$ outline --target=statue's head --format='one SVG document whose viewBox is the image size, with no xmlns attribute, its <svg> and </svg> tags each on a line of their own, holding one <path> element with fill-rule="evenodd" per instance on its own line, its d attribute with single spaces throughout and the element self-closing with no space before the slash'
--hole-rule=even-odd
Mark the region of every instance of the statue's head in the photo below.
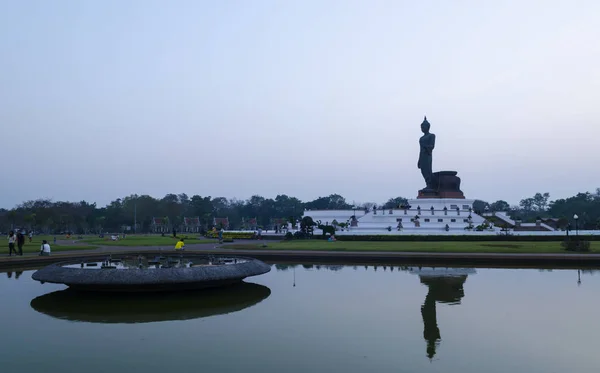
<svg viewBox="0 0 600 373">
<path fill-rule="evenodd" d="M 422 132 L 426 134 L 429 133 L 430 128 L 430 124 L 427 120 L 426 116 L 425 115 L 424 120 L 421 124 L 421 128 Z"/>
</svg>

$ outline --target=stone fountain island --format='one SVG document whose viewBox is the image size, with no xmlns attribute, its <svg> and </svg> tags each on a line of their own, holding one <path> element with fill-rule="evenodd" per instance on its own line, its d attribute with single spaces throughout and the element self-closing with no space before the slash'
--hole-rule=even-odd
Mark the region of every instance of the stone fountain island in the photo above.
<svg viewBox="0 0 600 373">
<path fill-rule="evenodd" d="M 230 256 L 219 256 L 178 253 L 169 255 L 127 254 L 106 256 L 62 262 L 50 265 L 37 271 L 32 275 L 33 279 L 42 283 L 46 282 L 66 285 L 73 289 L 91 291 L 131 292 L 193 290 L 231 285 L 242 282 L 245 278 L 267 273 L 271 270 L 271 266 L 261 261 L 250 258 Z"/>
</svg>

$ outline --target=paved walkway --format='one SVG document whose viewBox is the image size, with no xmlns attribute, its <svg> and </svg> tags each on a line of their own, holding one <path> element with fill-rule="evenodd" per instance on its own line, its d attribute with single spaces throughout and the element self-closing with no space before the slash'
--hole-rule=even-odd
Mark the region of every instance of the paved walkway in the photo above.
<svg viewBox="0 0 600 373">
<path fill-rule="evenodd" d="M 97 254 L 102 253 L 113 253 L 137 251 L 145 252 L 152 251 L 174 251 L 173 246 L 106 246 L 90 245 L 91 249 L 63 250 L 52 252 L 52 257 L 65 257 Z M 226 249 L 226 245 L 237 244 L 256 244 L 256 241 L 246 240 L 241 240 L 233 243 L 226 243 L 220 244 L 213 242 L 194 244 L 186 244 L 185 249 L 186 252 L 193 251 L 201 251 L 214 250 L 230 252 L 237 250 Z M 37 252 L 26 253 L 22 256 L 8 256 L 8 254 L 0 255 L 0 261 L 13 260 L 28 258 L 41 258 Z M 85 246 L 85 243 L 68 241 L 64 242 L 57 241 L 61 247 L 76 246 Z"/>
</svg>

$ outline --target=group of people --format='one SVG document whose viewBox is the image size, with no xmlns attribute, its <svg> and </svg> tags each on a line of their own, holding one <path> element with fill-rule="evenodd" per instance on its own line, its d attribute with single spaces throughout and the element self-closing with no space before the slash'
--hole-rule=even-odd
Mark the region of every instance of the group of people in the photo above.
<svg viewBox="0 0 600 373">
<path fill-rule="evenodd" d="M 22 256 L 23 254 L 22 248 L 25 243 L 25 237 L 23 233 L 18 231 L 15 235 L 15 232 L 10 230 L 8 239 L 9 251 L 9 256 L 12 256 L 13 251 L 15 255 L 19 255 Z M 17 250 L 18 247 L 18 252 Z"/>
<path fill-rule="evenodd" d="M 14 231 L 10 231 L 8 236 L 9 256 L 13 256 L 12 255 L 14 251 L 15 256 L 23 256 L 23 247 L 25 243 L 25 236 L 22 232 L 18 231 L 15 233 Z M 48 244 L 47 240 L 43 240 L 40 249 L 39 256 L 49 256 L 51 251 L 50 245 Z M 29 234 L 29 242 L 32 242 L 33 234 L 31 231 Z"/>
<path fill-rule="evenodd" d="M 185 245 L 184 238 L 182 238 L 176 243 L 175 248 L 175 250 L 181 250 L 181 251 L 185 250 Z M 223 236 L 224 230 L 221 228 L 220 230 L 216 231 L 216 228 L 212 230 L 217 232 L 217 237 L 219 241 L 220 244 L 223 243 Z"/>
</svg>

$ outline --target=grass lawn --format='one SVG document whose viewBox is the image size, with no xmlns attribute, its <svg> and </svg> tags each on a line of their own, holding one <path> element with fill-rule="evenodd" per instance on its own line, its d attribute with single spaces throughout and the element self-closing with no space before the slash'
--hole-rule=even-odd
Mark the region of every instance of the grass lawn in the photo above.
<svg viewBox="0 0 600 373">
<path fill-rule="evenodd" d="M 170 247 L 175 245 L 179 238 L 174 238 L 171 236 L 151 235 L 127 235 L 126 238 L 115 241 L 110 241 L 110 235 L 100 238 L 96 236 L 92 238 L 84 238 L 82 241 L 88 244 L 103 246 L 161 246 Z M 192 235 L 188 235 L 188 239 L 184 233 L 179 237 L 184 237 L 186 244 L 216 243 L 218 240 L 208 239 L 199 239 L 197 234 Z"/>
<path fill-rule="evenodd" d="M 42 244 L 42 240 L 47 240 L 51 247 L 51 251 L 54 252 L 76 250 L 88 250 L 97 248 L 97 246 L 84 244 L 70 244 L 58 244 L 60 243 L 54 244 L 53 241 L 53 236 L 34 236 L 32 242 L 29 242 L 29 238 L 26 237 L 25 245 L 23 247 L 23 253 L 38 253 Z M 8 254 L 8 243 L 6 240 L 5 248 L 2 254 Z M 57 241 L 65 238 L 57 236 Z"/>
<path fill-rule="evenodd" d="M 239 244 L 227 245 L 226 248 L 230 249 L 295 250 L 334 251 L 371 251 L 394 252 L 453 252 L 476 253 L 565 253 L 559 242 L 449 242 L 371 242 L 342 241 L 330 242 L 322 240 L 299 240 L 286 242 L 275 242 L 265 241 L 255 244 Z M 591 245 L 591 252 L 600 253 L 600 242 L 594 241 Z M 262 247 L 263 243 L 267 247 Z"/>
</svg>

